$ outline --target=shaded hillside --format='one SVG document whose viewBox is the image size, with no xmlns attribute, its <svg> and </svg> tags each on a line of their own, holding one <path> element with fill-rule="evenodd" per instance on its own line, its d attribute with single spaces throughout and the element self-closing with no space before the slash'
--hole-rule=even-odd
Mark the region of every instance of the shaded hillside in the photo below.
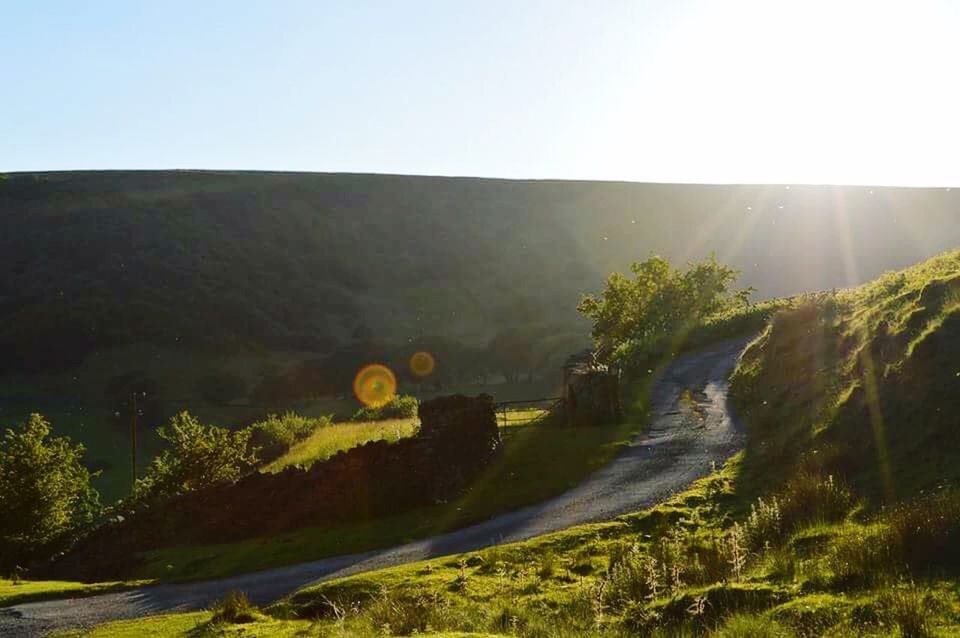
<svg viewBox="0 0 960 638">
<path fill-rule="evenodd" d="M 357 333 L 399 343 L 424 334 L 454 337 L 470 342 L 485 341 L 504 328 L 550 320 L 580 327 L 573 308 L 581 293 L 598 287 L 604 274 L 654 250 L 676 261 L 715 251 L 722 260 L 744 270 L 743 282 L 767 296 L 845 285 L 960 244 L 960 193 L 948 190 L 847 187 L 709 186 L 499 180 L 338 174 L 159 171 L 12 174 L 0 183 L 0 310 L 5 318 L 0 334 L 7 368 L 41 368 L 72 363 L 93 350 L 134 341 L 179 346 L 251 346 L 323 351 Z"/>
<path fill-rule="evenodd" d="M 792 309 L 779 311 L 763 334 L 746 351 L 732 383 L 732 394 L 753 431 L 752 444 L 743 461 L 752 484 L 769 486 L 772 471 L 782 477 L 801 468 L 842 476 L 876 501 L 914 497 L 923 492 L 960 484 L 960 441 L 957 436 L 960 421 L 960 252 L 951 252 L 900 272 L 889 273 L 861 288 L 809 297 Z"/>
</svg>

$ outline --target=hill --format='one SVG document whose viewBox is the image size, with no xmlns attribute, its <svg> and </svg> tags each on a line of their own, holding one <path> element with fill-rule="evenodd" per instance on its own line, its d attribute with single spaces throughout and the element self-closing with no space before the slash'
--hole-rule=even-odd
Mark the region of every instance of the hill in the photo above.
<svg viewBox="0 0 960 638">
<path fill-rule="evenodd" d="M 460 630 L 522 636 L 850 636 L 940 636 L 960 633 L 960 554 L 956 540 L 960 534 L 960 450 L 956 435 L 960 373 L 960 252 L 951 252 L 857 288 L 800 297 L 779 310 L 743 354 L 730 388 L 748 430 L 748 447 L 715 473 L 659 506 L 606 523 L 582 526 L 520 543 L 314 584 L 265 610 L 245 631 L 266 636 L 307 629 L 371 637 L 387 625 L 398 636 Z M 125 622 L 104 627 L 102 635 L 131 635 L 153 628 L 161 635 L 182 635 L 186 628 L 230 626 L 226 612 L 236 600 L 209 612 Z"/>
<path fill-rule="evenodd" d="M 743 414 L 755 429 L 757 445 L 747 450 L 744 469 L 760 472 L 764 481 L 771 480 L 771 467 L 787 474 L 805 470 L 845 476 L 861 492 L 880 504 L 960 484 L 960 445 L 957 434 L 960 395 L 960 252 L 951 252 L 900 272 L 891 272 L 860 288 L 805 297 L 794 309 L 776 315 L 762 335 L 746 351 L 732 383 L 732 393 Z"/>
<path fill-rule="evenodd" d="M 125 492 L 130 477 L 128 434 L 132 391 L 142 392 L 140 426 L 149 430 L 182 408 L 221 424 L 242 424 L 292 406 L 311 414 L 351 414 L 350 390 L 354 373 L 366 362 L 385 361 L 398 372 L 403 392 L 490 392 L 499 399 L 553 396 L 561 361 L 587 344 L 587 325 L 574 309 L 582 293 L 598 290 L 607 274 L 655 251 L 677 263 L 715 251 L 720 260 L 744 271 L 741 283 L 756 287 L 758 298 L 846 286 L 960 244 L 960 190 L 813 186 L 726 186 L 506 180 L 377 175 L 193 171 L 9 173 L 0 180 L 0 330 L 0 414 L 8 424 L 43 411 L 57 430 L 87 444 L 93 469 L 104 469 L 101 488 L 109 501 Z M 410 355 L 419 349 L 433 352 L 438 365 L 427 383 L 405 372 Z M 147 430 L 142 437 L 141 464 L 149 459 L 157 443 Z M 494 390 L 476 384 L 507 380 Z"/>
<path fill-rule="evenodd" d="M 721 260 L 743 270 L 743 281 L 765 297 L 844 286 L 945 250 L 960 241 L 960 193 L 949 190 L 802 186 L 721 186 L 506 180 L 375 175 L 169 171 L 9 174 L 0 184 L 0 309 L 6 318 L 0 333 L 6 369 L 46 369 L 75 363 L 102 348 L 142 342 L 178 347 L 299 349 L 326 352 L 352 336 L 396 342 L 437 335 L 472 343 L 487 340 L 503 329 L 547 321 L 580 327 L 574 308 L 581 293 L 597 288 L 606 274 L 654 250 L 676 262 L 715 251 Z"/>
</svg>

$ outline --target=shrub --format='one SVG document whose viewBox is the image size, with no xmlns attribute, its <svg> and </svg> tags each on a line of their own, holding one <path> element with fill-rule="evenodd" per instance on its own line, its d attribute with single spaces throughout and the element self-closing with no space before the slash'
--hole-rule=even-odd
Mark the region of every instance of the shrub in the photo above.
<svg viewBox="0 0 960 638">
<path fill-rule="evenodd" d="M 786 537 L 813 522 L 836 522 L 844 519 L 857 502 L 846 485 L 830 476 L 823 478 L 817 474 L 804 472 L 788 482 L 784 489 L 779 495 L 766 498 L 759 498 L 751 507 L 751 511 L 744 525 L 744 534 L 749 547 L 754 550 L 765 546 L 778 544 Z"/>
<path fill-rule="evenodd" d="M 817 474 L 803 472 L 789 482 L 780 498 L 780 513 L 784 532 L 791 533 L 803 525 L 813 522 L 835 522 L 843 520 L 856 504 L 856 500 L 847 485 L 831 476 L 823 477 Z"/>
<path fill-rule="evenodd" d="M 27 422 L 14 429 L 6 429 L 0 447 L 0 567 L 7 567 L 39 557 L 39 553 L 52 551 L 74 539 L 94 521 L 100 512 L 99 495 L 90 483 L 91 475 L 81 462 L 85 451 L 82 445 L 73 445 L 68 437 L 51 437 L 51 426 L 40 414 L 32 414 Z"/>
<path fill-rule="evenodd" d="M 169 428 L 158 428 L 157 434 L 169 447 L 152 462 L 146 475 L 136 482 L 132 499 L 134 505 L 154 503 L 178 494 L 226 483 L 235 482 L 243 473 L 257 463 L 257 452 L 250 447 L 251 429 L 232 431 L 225 428 L 203 425 L 185 410 L 171 419 Z"/>
<path fill-rule="evenodd" d="M 259 455 L 262 460 L 269 461 L 277 458 L 282 455 L 293 445 L 311 435 L 317 428 L 332 425 L 332 416 L 310 417 L 305 417 L 292 412 L 287 412 L 282 415 L 270 414 L 263 421 L 257 422 L 248 427 L 251 432 L 251 444 L 259 449 Z"/>
<path fill-rule="evenodd" d="M 905 564 L 918 571 L 932 569 L 948 571 L 956 571 L 960 565 L 960 493 L 949 491 L 919 499 L 897 507 L 882 518 L 890 527 L 893 540 Z"/>
<path fill-rule="evenodd" d="M 736 290 L 734 285 L 739 275 L 738 271 L 721 264 L 712 256 L 700 262 L 691 262 L 685 270 L 675 268 L 662 257 L 654 256 L 644 261 L 631 264 L 632 278 L 622 273 L 613 273 L 608 277 L 604 291 L 599 297 L 586 295 L 578 305 L 578 311 L 593 322 L 592 335 L 600 352 L 607 354 L 618 352 L 614 357 L 624 362 L 671 347 L 708 316 L 745 306 L 752 289 Z"/>
<path fill-rule="evenodd" d="M 943 603 L 931 592 L 922 590 L 911 585 L 886 588 L 879 597 L 880 616 L 888 624 L 898 627 L 903 638 L 926 638 L 933 635 L 933 626 L 932 619 L 938 612 L 943 610 Z"/>
<path fill-rule="evenodd" d="M 468 617 L 464 617 L 453 608 L 449 601 L 439 594 L 426 594 L 414 595 L 385 591 L 366 605 L 361 616 L 370 624 L 372 629 L 388 635 L 408 635 L 446 629 L 464 629 L 479 628 L 480 621 Z"/>
<path fill-rule="evenodd" d="M 783 529 L 780 505 L 778 498 L 774 496 L 767 499 L 758 498 L 756 503 L 751 505 L 751 511 L 744 526 L 750 548 L 757 549 L 782 538 Z"/>
<path fill-rule="evenodd" d="M 415 397 L 408 395 L 396 395 L 388 402 L 378 406 L 366 406 L 356 411 L 351 420 L 358 421 L 372 421 L 401 418 L 410 418 L 418 415 L 419 402 Z"/>
<path fill-rule="evenodd" d="M 790 630 L 767 617 L 752 615 L 737 615 L 731 617 L 712 635 L 719 638 L 792 638 L 795 634 Z"/>
<path fill-rule="evenodd" d="M 210 622 L 215 623 L 243 624 L 257 621 L 261 615 L 243 592 L 232 591 L 227 594 L 223 600 L 215 603 L 211 609 L 213 615 Z"/>
<path fill-rule="evenodd" d="M 557 555 L 551 550 L 546 550 L 540 555 L 537 570 L 538 577 L 545 580 L 551 578 L 556 571 L 558 564 Z"/>
<path fill-rule="evenodd" d="M 666 576 L 664 567 L 654 558 L 634 546 L 624 553 L 620 554 L 611 566 L 604 595 L 606 603 L 615 609 L 625 609 L 636 603 L 642 603 L 649 599 L 656 598 L 666 590 Z"/>
<path fill-rule="evenodd" d="M 846 531 L 832 542 L 826 557 L 826 564 L 831 573 L 833 584 L 841 585 L 873 584 L 887 580 L 890 574 L 899 571 L 902 565 L 898 552 L 890 532 L 890 528 L 884 525 L 874 525 L 854 528 Z"/>
<path fill-rule="evenodd" d="M 834 541 L 827 556 L 827 562 L 836 581 L 852 584 L 881 582 L 893 576 L 901 576 L 907 573 L 922 575 L 956 572 L 960 566 L 960 495 L 953 492 L 945 492 L 903 504 L 877 517 L 871 525 L 848 531 Z"/>
</svg>

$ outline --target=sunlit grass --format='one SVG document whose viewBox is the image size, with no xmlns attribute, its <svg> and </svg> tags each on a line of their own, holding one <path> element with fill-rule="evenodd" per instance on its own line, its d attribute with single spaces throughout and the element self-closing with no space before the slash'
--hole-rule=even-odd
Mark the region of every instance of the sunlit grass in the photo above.
<svg viewBox="0 0 960 638">
<path fill-rule="evenodd" d="M 144 583 L 140 582 L 110 582 L 91 584 L 68 581 L 43 581 L 21 580 L 16 582 L 6 579 L 0 579 L 0 607 L 49 598 L 60 598 L 68 596 L 85 596 L 131 588 Z"/>
<path fill-rule="evenodd" d="M 506 411 L 498 411 L 497 416 L 498 426 L 502 428 L 524 426 L 544 418 L 551 412 L 544 408 L 514 408 Z"/>
<path fill-rule="evenodd" d="M 334 629 L 319 634 L 317 623 L 309 620 L 287 620 L 268 618 L 256 622 L 239 624 L 213 623 L 211 612 L 192 612 L 192 613 L 161 615 L 139 619 L 113 622 L 88 630 L 56 634 L 57 638 L 158 638 L 224 636 L 242 636 L 248 638 L 296 638 L 304 636 L 336 636 L 346 638 L 371 638 L 390 635 L 385 628 L 368 631 L 351 630 L 347 632 Z M 460 632 L 431 632 L 419 634 L 433 638 L 496 638 L 499 634 L 483 634 Z"/>
<path fill-rule="evenodd" d="M 419 424 L 417 418 L 408 418 L 369 422 L 345 422 L 319 427 L 306 439 L 293 445 L 284 455 L 263 467 L 263 471 L 275 473 L 292 466 L 308 467 L 314 463 L 329 458 L 338 453 L 369 442 L 382 440 L 392 442 L 411 436 L 416 432 Z"/>
<path fill-rule="evenodd" d="M 587 427 L 565 427 L 546 418 L 522 426 L 503 429 L 504 448 L 502 453 L 474 482 L 471 488 L 454 501 L 374 520 L 302 529 L 266 538 L 256 538 L 228 544 L 165 548 L 148 552 L 137 574 L 144 578 L 200 580 L 386 547 L 452 530 L 487 519 L 491 516 L 554 496 L 576 485 L 590 473 L 607 463 L 629 440 L 641 422 L 627 419 L 624 423 Z"/>
</svg>

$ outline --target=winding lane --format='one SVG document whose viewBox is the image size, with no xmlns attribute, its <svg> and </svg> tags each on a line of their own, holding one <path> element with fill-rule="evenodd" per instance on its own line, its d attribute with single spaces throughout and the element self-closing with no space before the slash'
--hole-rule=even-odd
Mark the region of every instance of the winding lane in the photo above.
<svg viewBox="0 0 960 638">
<path fill-rule="evenodd" d="M 610 463 L 593 474 L 577 487 L 547 501 L 498 516 L 474 526 L 388 549 L 336 557 L 200 583 L 168 584 L 88 597 L 28 603 L 0 609 L 0 635 L 29 638 L 57 630 L 86 627 L 113 620 L 128 619 L 161 613 L 203 609 L 232 590 L 243 590 L 255 604 L 267 604 L 313 582 L 526 539 L 580 524 L 606 520 L 653 505 L 689 485 L 694 480 L 710 472 L 713 463 L 721 463 L 742 446 L 744 435 L 728 404 L 728 378 L 746 342 L 738 339 L 675 359 L 654 382 L 652 389 L 650 427 Z"/>
</svg>

